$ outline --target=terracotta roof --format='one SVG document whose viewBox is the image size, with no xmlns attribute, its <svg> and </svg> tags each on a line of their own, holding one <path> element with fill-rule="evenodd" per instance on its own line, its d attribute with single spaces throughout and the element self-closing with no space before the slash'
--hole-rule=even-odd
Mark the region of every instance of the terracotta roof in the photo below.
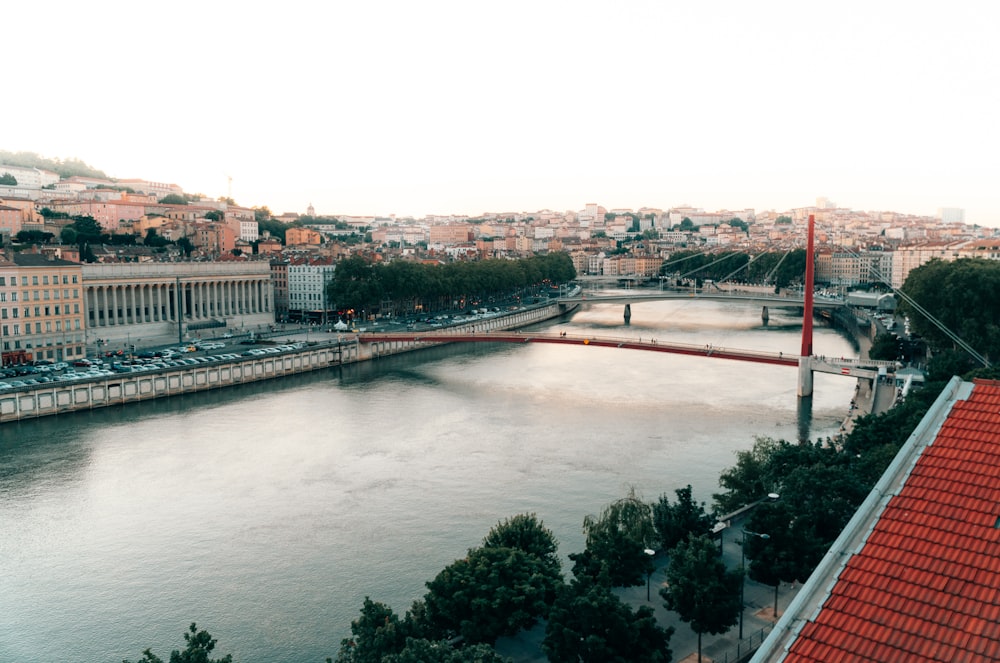
<svg viewBox="0 0 1000 663">
<path fill-rule="evenodd" d="M 849 557 L 817 612 L 804 622 L 782 660 L 786 663 L 828 663 L 836 661 L 977 662 L 1000 661 L 1000 382 L 976 380 L 966 400 L 956 399 L 931 443 L 922 450 L 897 493 L 887 501 L 862 547 Z"/>
</svg>

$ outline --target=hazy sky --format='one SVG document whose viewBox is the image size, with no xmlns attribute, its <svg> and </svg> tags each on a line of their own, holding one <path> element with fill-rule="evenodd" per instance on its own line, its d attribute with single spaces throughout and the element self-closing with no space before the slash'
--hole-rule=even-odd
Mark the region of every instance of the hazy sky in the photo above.
<svg viewBox="0 0 1000 663">
<path fill-rule="evenodd" d="M 54 2 L 18 2 L 4 8 L 0 149 L 79 158 L 113 177 L 167 181 L 216 198 L 229 192 L 243 206 L 267 205 L 273 212 L 304 212 L 310 202 L 324 214 L 403 215 L 580 209 L 590 201 L 609 208 L 672 207 L 787 209 L 812 205 L 820 195 L 848 208 L 932 215 L 940 207 L 964 207 L 969 222 L 1000 227 L 1000 53 L 995 46 L 1000 6 L 992 2 L 805 2 L 657 0 L 653 2 L 416 0 L 177 2 Z"/>
</svg>

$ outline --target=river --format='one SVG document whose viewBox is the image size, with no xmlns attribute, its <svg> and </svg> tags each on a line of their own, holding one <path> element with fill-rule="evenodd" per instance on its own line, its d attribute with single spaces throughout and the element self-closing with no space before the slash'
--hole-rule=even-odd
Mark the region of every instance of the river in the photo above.
<svg viewBox="0 0 1000 663">
<path fill-rule="evenodd" d="M 480 541 L 499 520 L 532 511 L 555 533 L 563 556 L 583 549 L 582 520 L 634 488 L 647 502 L 691 483 L 696 499 L 710 503 L 719 475 L 757 435 L 796 440 L 805 426 L 811 439 L 833 435 L 847 413 L 855 382 L 840 376 L 816 375 L 811 408 L 800 408 L 793 368 L 638 351 L 542 344 L 472 345 L 438 348 L 308 375 L 176 398 L 0 426 L 0 662 L 29 663 L 57 660 L 112 663 L 139 659 L 147 646 L 164 659 L 183 645 L 182 633 L 193 620 L 220 640 L 215 654 L 231 653 L 239 663 L 300 663 L 334 657 L 367 595 L 403 614 L 425 591 L 424 583 Z M 621 305 L 592 305 L 545 327 L 574 334 L 631 337 L 797 353 L 802 322 L 771 309 L 770 325 L 762 326 L 759 309 L 740 304 L 675 301 L 633 305 L 631 325 L 624 325 Z M 857 356 L 848 338 L 819 326 L 814 342 L 817 355 Z"/>
</svg>

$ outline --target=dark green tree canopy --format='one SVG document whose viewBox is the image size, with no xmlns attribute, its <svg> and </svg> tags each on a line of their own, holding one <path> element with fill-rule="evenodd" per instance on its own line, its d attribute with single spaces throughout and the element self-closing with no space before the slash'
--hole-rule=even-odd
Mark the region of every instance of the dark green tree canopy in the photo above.
<svg viewBox="0 0 1000 663">
<path fill-rule="evenodd" d="M 184 196 L 177 194 L 168 194 L 158 201 L 161 204 L 184 205 L 188 205 L 188 200 Z"/>
<path fill-rule="evenodd" d="M 671 553 L 669 566 L 666 571 L 666 586 L 659 591 L 668 610 L 676 610 L 682 620 L 690 624 L 692 629 L 700 635 L 705 633 L 716 634 L 724 632 L 738 621 L 741 608 L 740 601 L 740 584 L 743 574 L 738 570 L 728 570 L 720 558 L 718 546 L 710 537 L 690 535 L 678 544 Z"/>
<path fill-rule="evenodd" d="M 902 289 L 910 299 L 904 298 L 899 309 L 909 315 L 913 331 L 922 336 L 933 348 L 950 349 L 957 347 L 953 339 L 913 305 L 910 300 L 918 305 L 980 354 L 990 359 L 1000 357 L 1000 288 L 1000 261 L 980 259 L 963 259 L 947 262 L 935 259 L 911 271 L 907 277 Z"/>
<path fill-rule="evenodd" d="M 706 512 L 704 503 L 698 504 L 692 497 L 692 487 L 689 483 L 685 488 L 676 489 L 677 502 L 673 505 L 666 494 L 661 495 L 659 500 L 652 505 L 654 526 L 658 535 L 661 548 L 669 551 L 692 534 L 696 536 L 709 535 L 715 521 Z"/>
<path fill-rule="evenodd" d="M 541 560 L 551 567 L 558 574 L 561 565 L 557 553 L 558 544 L 551 530 L 547 529 L 535 514 L 520 514 L 497 524 L 487 535 L 483 541 L 483 547 L 511 548 L 520 550 Z"/>
<path fill-rule="evenodd" d="M 644 551 L 652 547 L 657 537 L 653 524 L 651 506 L 638 498 L 632 488 L 626 497 L 607 506 L 599 516 L 586 516 L 582 527 L 587 538 L 585 553 L 569 555 L 575 562 L 573 573 L 579 579 L 587 578 L 596 582 L 603 572 L 612 586 L 632 586 L 642 584 L 651 566 L 649 555 Z"/>
<path fill-rule="evenodd" d="M 401 622 L 389 607 L 381 603 L 375 602 L 366 597 L 362 608 L 360 617 L 352 621 L 351 628 L 352 636 L 341 641 L 341 645 L 336 663 L 381 663 L 390 655 L 399 653 L 405 647 L 407 638 L 411 631 L 407 624 Z"/>
<path fill-rule="evenodd" d="M 175 650 L 170 654 L 169 663 L 232 663 L 232 655 L 227 655 L 218 659 L 213 659 L 209 657 L 218 642 L 205 630 L 197 630 L 196 624 L 192 623 L 188 631 L 183 635 L 187 646 L 183 651 Z M 150 649 L 145 649 L 143 657 L 136 663 L 163 663 L 162 659 L 153 654 Z M 130 663 L 126 659 L 123 663 Z"/>
<path fill-rule="evenodd" d="M 15 177 L 11 173 L 7 172 L 3 172 L 0 176 L 0 185 L 17 186 L 17 181 Z"/>
<path fill-rule="evenodd" d="M 623 603 L 602 584 L 585 581 L 575 581 L 570 585 L 565 586 L 550 613 L 542 646 L 551 663 L 670 663 L 671 653 L 668 644 L 674 630 L 670 628 L 664 629 L 657 624 L 654 613 L 649 607 L 643 606 L 634 611 Z"/>
<path fill-rule="evenodd" d="M 466 558 L 458 560 L 440 572 L 435 579 L 427 583 L 429 592 L 425 595 L 426 618 L 435 631 L 434 636 L 460 635 L 469 643 L 492 643 L 501 635 L 511 635 L 522 629 L 531 627 L 538 618 L 546 615 L 563 580 L 547 561 L 514 548 L 498 547 L 485 547 L 471 550 Z"/>
</svg>

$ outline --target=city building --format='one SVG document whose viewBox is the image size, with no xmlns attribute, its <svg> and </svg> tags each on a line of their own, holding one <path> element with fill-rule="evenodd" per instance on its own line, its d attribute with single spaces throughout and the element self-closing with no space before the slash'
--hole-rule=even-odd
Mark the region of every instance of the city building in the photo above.
<svg viewBox="0 0 1000 663">
<path fill-rule="evenodd" d="M 203 334 L 217 335 L 226 330 L 241 332 L 262 328 L 274 322 L 274 300 L 270 268 L 267 262 L 228 261 L 212 262 L 137 263 L 133 262 L 77 265 L 81 269 L 88 343 L 96 350 L 122 347 L 145 340 L 160 339 L 165 343 Z"/>
<path fill-rule="evenodd" d="M 336 302 L 329 302 L 327 294 L 327 287 L 334 277 L 335 263 L 330 259 L 307 259 L 291 263 L 287 266 L 288 286 L 288 318 L 293 321 L 312 322 L 321 323 L 330 320 L 337 307 Z"/>
<path fill-rule="evenodd" d="M 80 264 L 37 253 L 19 253 L 0 261 L 0 343 L 2 347 L 2 361 L 4 365 L 32 362 L 73 360 L 85 356 L 85 332 L 81 268 Z"/>
</svg>

